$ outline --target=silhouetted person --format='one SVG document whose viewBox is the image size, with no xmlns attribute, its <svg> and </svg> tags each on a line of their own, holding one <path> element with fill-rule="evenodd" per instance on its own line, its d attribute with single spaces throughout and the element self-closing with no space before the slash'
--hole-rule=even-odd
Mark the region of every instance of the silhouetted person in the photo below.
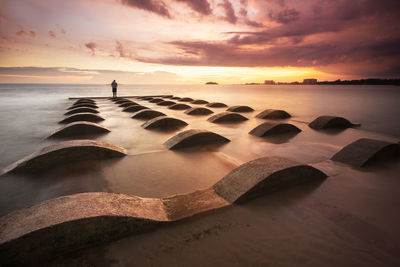
<svg viewBox="0 0 400 267">
<path fill-rule="evenodd" d="M 117 87 L 118 85 L 116 81 L 114 79 L 112 83 L 111 82 L 113 96 L 114 98 L 117 97 Z"/>
</svg>

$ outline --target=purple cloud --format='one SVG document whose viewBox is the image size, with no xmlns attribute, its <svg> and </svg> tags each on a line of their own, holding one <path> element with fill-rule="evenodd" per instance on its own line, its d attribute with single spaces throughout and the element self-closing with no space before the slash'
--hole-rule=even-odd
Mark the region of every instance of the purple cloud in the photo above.
<svg viewBox="0 0 400 267">
<path fill-rule="evenodd" d="M 223 7 L 225 12 L 225 20 L 229 22 L 230 23 L 234 24 L 236 23 L 238 19 L 235 13 L 235 11 L 233 7 L 231 2 L 228 0 L 224 0 L 223 3 L 219 4 L 219 6 Z"/>
<path fill-rule="evenodd" d="M 206 0 L 176 0 L 176 1 L 185 3 L 195 11 L 201 14 L 206 15 L 210 15 L 212 12 L 212 10 L 208 1 Z"/>
<path fill-rule="evenodd" d="M 121 0 L 122 4 L 140 9 L 147 11 L 152 12 L 164 17 L 171 18 L 171 16 L 164 2 L 156 0 Z"/>
<path fill-rule="evenodd" d="M 85 46 L 89 49 L 91 50 L 92 55 L 95 55 L 95 49 L 97 46 L 97 44 L 93 42 L 88 42 L 90 43 L 86 43 Z"/>
<path fill-rule="evenodd" d="M 280 23 L 286 24 L 298 20 L 300 16 L 300 12 L 299 12 L 293 8 L 286 8 L 276 13 L 271 12 L 269 15 L 270 19 L 276 21 Z"/>
</svg>

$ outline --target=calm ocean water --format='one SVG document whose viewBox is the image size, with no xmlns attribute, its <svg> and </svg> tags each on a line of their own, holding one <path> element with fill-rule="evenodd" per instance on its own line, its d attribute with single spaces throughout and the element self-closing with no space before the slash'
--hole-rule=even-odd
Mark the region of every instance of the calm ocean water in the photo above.
<svg viewBox="0 0 400 267">
<path fill-rule="evenodd" d="M 230 105 L 248 105 L 254 108 L 256 112 L 245 114 L 250 120 L 239 124 L 229 125 L 219 125 L 208 122 L 204 116 L 190 116 L 181 111 L 173 111 L 145 101 L 146 106 L 159 110 L 173 117 L 185 120 L 189 124 L 186 128 L 207 129 L 229 138 L 231 142 L 214 153 L 205 151 L 187 154 L 168 151 L 162 144 L 175 133 L 163 133 L 145 130 L 141 127 L 142 121 L 130 119 L 130 114 L 125 112 L 108 100 L 98 100 L 99 109 L 105 120 L 100 123 L 112 130 L 108 134 L 96 139 L 126 148 L 129 156 L 115 162 L 102 163 L 87 167 L 77 165 L 71 169 L 60 167 L 40 174 L 38 179 L 29 175 L 16 176 L 10 175 L 0 177 L 0 215 L 59 196 L 83 192 L 99 191 L 123 193 L 147 197 L 157 197 L 185 193 L 210 186 L 223 177 L 232 167 L 231 163 L 239 164 L 263 156 L 281 156 L 305 163 L 321 162 L 329 158 L 342 147 L 360 138 L 372 138 L 397 142 L 400 135 L 399 104 L 400 88 L 387 86 L 261 86 L 227 85 L 210 86 L 202 85 L 181 85 L 177 86 L 165 85 L 119 85 L 119 95 L 137 95 L 172 94 L 182 97 L 187 96 L 212 102 L 220 101 Z M 4 85 L 0 86 L 0 139 L 0 169 L 44 147 L 60 141 L 45 137 L 61 126 L 58 122 L 63 118 L 65 111 L 73 102 L 68 97 L 108 96 L 112 93 L 108 85 Z M 253 117 L 259 112 L 267 108 L 284 109 L 293 115 L 289 122 L 302 129 L 302 133 L 286 140 L 266 140 L 248 135 L 249 130 L 263 122 Z M 362 123 L 361 128 L 349 129 L 336 133 L 326 133 L 310 129 L 307 124 L 320 115 L 332 115 L 343 116 L 356 123 Z M 229 160 L 229 165 L 222 164 L 221 157 Z M 198 169 L 194 176 L 189 172 L 194 167 Z M 214 109 L 215 113 L 225 109 Z M 396 173 L 399 169 L 393 168 L 392 172 Z"/>
<path fill-rule="evenodd" d="M 393 137 L 400 137 L 400 121 L 398 117 L 400 113 L 400 87 L 392 86 L 288 86 L 281 85 L 277 86 L 212 85 L 120 85 L 118 93 L 124 95 L 175 94 L 181 96 L 189 96 L 210 101 L 222 101 L 230 105 L 248 105 L 261 110 L 269 108 L 284 109 L 293 115 L 293 120 L 308 122 L 321 115 L 332 115 L 343 116 L 357 123 L 361 123 L 363 130 L 386 134 Z M 0 160 L 0 166 L 4 166 L 21 158 L 43 146 L 40 141 L 54 129 L 68 104 L 68 97 L 85 96 L 109 96 L 111 92 L 109 85 L 86 85 L 70 84 L 66 85 L 54 84 L 0 84 L 0 135 L 1 141 L 0 152 L 2 156 Z"/>
</svg>

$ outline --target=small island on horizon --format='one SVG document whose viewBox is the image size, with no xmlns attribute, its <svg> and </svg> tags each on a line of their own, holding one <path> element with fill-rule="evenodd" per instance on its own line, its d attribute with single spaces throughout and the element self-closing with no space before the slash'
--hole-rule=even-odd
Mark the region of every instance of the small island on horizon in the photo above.
<svg viewBox="0 0 400 267">
<path fill-rule="evenodd" d="M 218 83 L 216 82 L 209 81 L 211 82 L 206 82 L 206 85 L 218 85 Z"/>
</svg>

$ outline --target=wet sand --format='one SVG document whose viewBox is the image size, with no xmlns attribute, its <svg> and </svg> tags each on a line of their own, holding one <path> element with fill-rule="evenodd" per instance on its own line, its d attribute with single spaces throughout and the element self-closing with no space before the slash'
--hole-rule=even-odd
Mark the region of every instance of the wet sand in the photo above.
<svg viewBox="0 0 400 267">
<path fill-rule="evenodd" d="M 86 249 L 59 257 L 51 263 L 58 265 L 128 266 L 132 265 L 155 266 L 205 266 L 256 266 L 260 265 L 305 266 L 337 265 L 352 266 L 395 266 L 400 264 L 400 233 L 397 229 L 400 222 L 400 215 L 396 212 L 400 203 L 400 181 L 398 177 L 400 166 L 399 162 L 360 170 L 330 161 L 330 157 L 346 145 L 362 137 L 397 142 L 397 138 L 360 129 L 349 129 L 338 131 L 316 131 L 308 127 L 306 120 L 294 113 L 292 119 L 282 120 L 300 128 L 302 132 L 295 135 L 271 138 L 258 138 L 247 133 L 265 120 L 253 117 L 269 106 L 224 101 L 229 105 L 248 104 L 256 110 L 251 113 L 241 113 L 250 120 L 232 124 L 216 124 L 206 121 L 209 116 L 194 116 L 146 101 L 132 100 L 186 122 L 190 125 L 176 131 L 164 132 L 143 129 L 140 125 L 146 121 L 130 119 L 131 113 L 122 112 L 122 108 L 108 100 L 96 100 L 101 116 L 106 119 L 99 124 L 111 129 L 110 133 L 95 137 L 96 140 L 108 142 L 125 148 L 129 152 L 126 158 L 100 161 L 90 161 L 66 164 L 34 175 L 7 175 L 0 178 L 0 186 L 2 193 L 0 204 L 1 215 L 59 196 L 83 192 L 115 192 L 147 197 L 163 197 L 191 192 L 211 186 L 236 167 L 245 162 L 268 155 L 281 156 L 312 165 L 330 176 L 320 185 L 306 185 L 274 193 L 246 203 L 232 206 L 172 223 L 151 232 L 133 236 L 97 247 Z M 188 129 L 206 129 L 231 139 L 229 143 L 218 146 L 170 151 L 162 144 L 178 132 Z M 42 140 L 41 145 L 56 143 L 56 140 Z M 227 108 L 209 108 L 216 113 L 223 112 Z M 66 101 L 64 108 L 68 107 L 74 101 Z M 205 99 L 211 102 L 222 99 Z"/>
</svg>

